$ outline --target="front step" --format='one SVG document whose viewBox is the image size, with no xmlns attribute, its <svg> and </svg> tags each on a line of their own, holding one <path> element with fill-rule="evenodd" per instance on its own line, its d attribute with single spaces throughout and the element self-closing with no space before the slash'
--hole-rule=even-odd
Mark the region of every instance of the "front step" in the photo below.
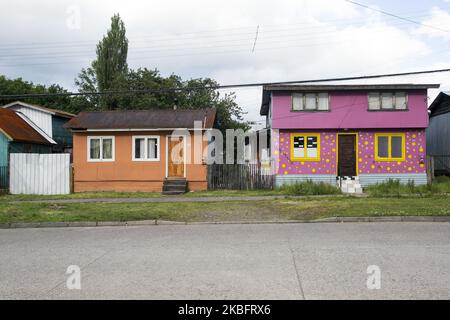
<svg viewBox="0 0 450 320">
<path fill-rule="evenodd" d="M 186 179 L 168 179 L 166 178 L 163 183 L 163 192 L 161 192 L 165 195 L 173 195 L 182 194 L 187 192 L 187 183 Z"/>
<path fill-rule="evenodd" d="M 337 184 L 341 189 L 342 193 L 353 194 L 361 194 L 363 193 L 361 183 L 360 185 L 359 178 L 357 177 L 338 177 L 337 180 Z"/>
</svg>

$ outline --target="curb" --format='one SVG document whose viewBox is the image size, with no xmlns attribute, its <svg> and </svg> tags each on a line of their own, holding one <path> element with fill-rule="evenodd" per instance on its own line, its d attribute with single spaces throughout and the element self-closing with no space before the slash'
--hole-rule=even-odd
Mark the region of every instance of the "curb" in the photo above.
<svg viewBox="0 0 450 320">
<path fill-rule="evenodd" d="M 105 221 L 55 222 L 20 223 L 12 223 L 0 224 L 0 229 L 38 228 L 60 228 L 83 227 L 103 227 L 120 226 L 124 227 L 131 226 L 147 226 L 170 225 L 205 225 L 256 224 L 287 224 L 310 223 L 359 223 L 382 222 L 450 222 L 450 216 L 387 216 L 383 217 L 333 217 L 313 220 L 265 221 L 221 221 L 199 222 L 186 222 L 159 220 L 115 221 Z"/>
</svg>

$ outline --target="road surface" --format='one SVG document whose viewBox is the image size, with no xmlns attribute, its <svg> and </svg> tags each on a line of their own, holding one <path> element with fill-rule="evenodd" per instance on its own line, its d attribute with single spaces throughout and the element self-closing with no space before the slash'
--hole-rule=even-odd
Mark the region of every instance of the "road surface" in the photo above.
<svg viewBox="0 0 450 320">
<path fill-rule="evenodd" d="M 7 299 L 265 299 L 450 299 L 450 223 L 392 223 L 355 223 L 224 225 L 175 225 L 119 227 L 23 229 L 0 230 L 0 299 Z M 80 289 L 68 289 L 66 280 L 70 277 L 69 286 L 76 287 L 77 273 L 66 275 L 69 265 L 80 266 Z"/>
</svg>

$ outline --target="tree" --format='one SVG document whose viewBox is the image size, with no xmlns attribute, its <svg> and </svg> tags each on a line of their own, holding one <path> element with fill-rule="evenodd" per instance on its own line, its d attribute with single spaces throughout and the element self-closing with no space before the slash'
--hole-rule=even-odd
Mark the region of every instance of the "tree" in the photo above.
<svg viewBox="0 0 450 320">
<path fill-rule="evenodd" d="M 116 96 L 120 109 L 138 109 L 142 110 L 151 109 L 172 109 L 176 104 L 178 109 L 190 109 L 215 108 L 217 112 L 217 119 L 216 126 L 223 131 L 228 128 L 235 129 L 239 128 L 244 129 L 249 129 L 248 125 L 244 122 L 242 117 L 244 113 L 242 109 L 235 101 L 235 94 L 232 93 L 221 96 L 219 92 L 213 88 L 219 85 L 217 82 L 208 78 L 183 81 L 179 76 L 173 75 L 166 77 L 161 76 L 158 70 L 151 70 L 144 68 L 129 71 L 118 89 L 122 91 L 134 91 L 150 89 L 154 92 L 148 93 L 131 94 Z"/>
<path fill-rule="evenodd" d="M 55 84 L 48 86 L 37 84 L 23 80 L 23 78 L 9 79 L 2 75 L 0 77 L 0 95 L 12 95 L 35 94 L 44 94 L 48 93 L 53 94 L 65 93 L 68 91 L 59 85 Z M 64 96 L 57 96 L 55 97 L 37 97 L 22 99 L 5 99 L 0 101 L 0 105 L 4 105 L 17 100 L 23 100 L 28 103 L 41 105 L 46 107 L 66 110 L 71 112 L 71 101 L 70 97 Z"/>
<path fill-rule="evenodd" d="M 111 19 L 111 26 L 107 33 L 98 44 L 96 50 L 97 58 L 92 62 L 91 67 L 82 70 L 75 82 L 78 87 L 80 92 L 105 92 L 116 89 L 122 81 L 128 71 L 127 59 L 128 49 L 128 40 L 126 37 L 126 31 L 124 23 L 120 18 L 119 14 L 115 14 Z M 99 98 L 95 97 L 88 98 L 101 109 L 116 109 L 118 106 L 117 99 L 110 96 L 104 96 Z"/>
<path fill-rule="evenodd" d="M 128 41 L 125 35 L 125 26 L 118 14 L 112 17 L 110 29 L 97 46 L 97 57 L 88 69 L 82 69 L 75 82 L 78 87 L 79 92 L 112 92 L 107 95 L 85 95 L 72 98 L 70 107 L 79 111 L 88 110 L 136 109 L 140 110 L 173 108 L 175 104 L 181 109 L 215 108 L 217 112 L 217 127 L 223 131 L 228 128 L 235 128 L 249 129 L 248 125 L 244 122 L 242 117 L 244 113 L 242 109 L 235 101 L 234 93 L 221 96 L 219 92 L 213 88 L 219 84 L 210 78 L 185 80 L 174 74 L 167 77 L 162 76 L 157 69 L 138 68 L 137 70 L 128 69 L 127 60 Z M 151 90 L 152 92 L 143 94 L 132 91 Z M 123 94 L 116 94 L 111 91 L 130 92 Z"/>
</svg>

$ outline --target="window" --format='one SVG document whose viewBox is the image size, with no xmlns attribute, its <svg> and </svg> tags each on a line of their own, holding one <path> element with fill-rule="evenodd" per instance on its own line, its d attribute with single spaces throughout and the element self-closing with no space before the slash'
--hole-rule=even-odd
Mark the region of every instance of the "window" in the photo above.
<svg viewBox="0 0 450 320">
<path fill-rule="evenodd" d="M 114 161 L 114 137 L 88 137 L 88 161 Z"/>
<path fill-rule="evenodd" d="M 320 134 L 291 134 L 291 161 L 320 161 Z"/>
<path fill-rule="evenodd" d="M 160 159 L 159 153 L 160 137 L 158 136 L 133 136 L 133 146 L 132 157 L 133 161 L 159 161 Z"/>
<path fill-rule="evenodd" d="M 292 110 L 297 111 L 329 111 L 329 98 L 328 93 L 294 93 L 292 96 Z"/>
<path fill-rule="evenodd" d="M 405 92 L 370 92 L 368 95 L 368 102 L 369 110 L 407 110 L 407 96 Z"/>
<path fill-rule="evenodd" d="M 405 136 L 403 133 L 395 134 L 381 134 L 375 134 L 375 161 L 405 161 Z"/>
</svg>

